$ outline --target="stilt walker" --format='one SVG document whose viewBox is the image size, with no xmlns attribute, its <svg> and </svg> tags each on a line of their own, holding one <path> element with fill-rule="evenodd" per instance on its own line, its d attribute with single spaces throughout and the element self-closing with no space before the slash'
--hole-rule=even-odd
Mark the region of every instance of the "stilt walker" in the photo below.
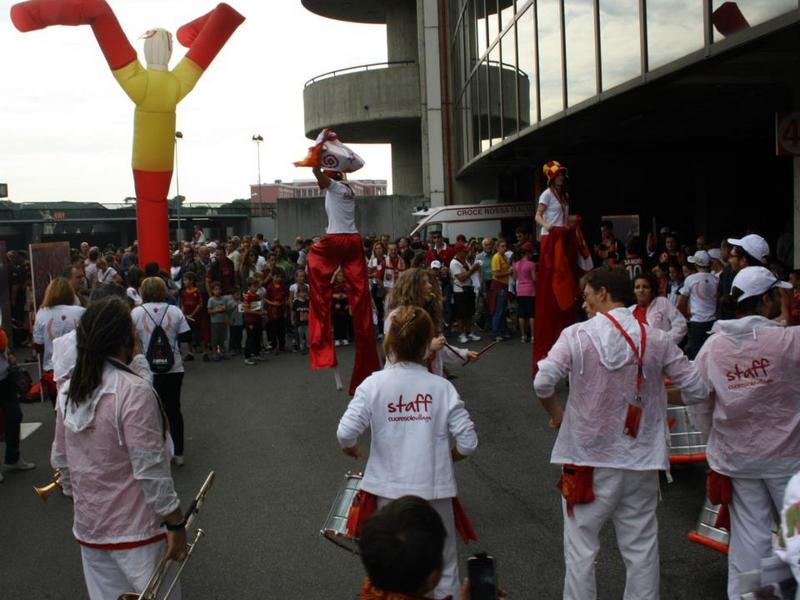
<svg viewBox="0 0 800 600">
<path fill-rule="evenodd" d="M 317 166 L 313 170 L 321 188 L 325 191 L 325 206 L 329 221 L 325 236 L 312 246 L 307 260 L 310 286 L 309 349 L 312 369 L 336 368 L 338 364 L 334 347 L 331 312 L 332 300 L 332 275 L 340 266 L 351 291 L 349 300 L 356 346 L 355 359 L 348 392 L 353 394 L 360 383 L 373 372 L 380 369 L 376 346 L 367 268 L 362 239 L 355 226 L 355 205 L 354 194 L 339 172 L 323 171 Z M 334 372 L 338 389 L 342 386 L 338 370 Z"/>
<path fill-rule="evenodd" d="M 165 270 L 169 270 L 169 232 L 167 199 L 173 170 L 176 114 L 176 106 L 191 90 L 244 18 L 227 4 L 220 4 L 211 12 L 181 27 L 176 34 L 180 43 L 189 48 L 187 54 L 171 72 L 168 66 L 172 51 L 172 35 L 164 29 L 152 29 L 145 34 L 145 53 L 147 69 L 142 66 L 111 8 L 105 0 L 31 0 L 14 5 L 11 10 L 12 21 L 19 31 L 28 32 L 56 25 L 90 25 L 115 79 L 135 104 L 132 166 L 137 200 L 137 230 L 140 265 L 155 261 Z"/>
<path fill-rule="evenodd" d="M 580 217 L 576 217 L 573 224 L 569 224 L 569 198 L 566 181 L 567 169 L 557 161 L 549 161 L 542 167 L 549 186 L 539 197 L 535 219 L 540 228 L 540 256 L 537 275 L 536 316 L 534 327 L 533 360 L 533 371 L 535 376 L 538 362 L 544 358 L 563 330 L 577 320 L 577 300 L 580 294 L 578 283 L 581 276 L 593 267 L 590 252 L 582 233 Z"/>
</svg>

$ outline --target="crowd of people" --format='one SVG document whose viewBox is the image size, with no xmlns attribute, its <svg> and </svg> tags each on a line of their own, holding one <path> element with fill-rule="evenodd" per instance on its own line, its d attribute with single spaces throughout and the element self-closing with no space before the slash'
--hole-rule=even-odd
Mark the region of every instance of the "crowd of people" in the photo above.
<svg viewBox="0 0 800 600">
<path fill-rule="evenodd" d="M 800 274 L 772 261 L 768 242 L 754 233 L 709 245 L 701 235 L 690 249 L 670 230 L 625 243 L 615 237 L 612 223 L 603 221 L 593 257 L 597 266 L 581 283 L 585 319 L 564 330 L 537 372 L 535 390 L 559 432 L 551 461 L 563 466 L 566 579 L 565 599 L 595 598 L 593 566 L 603 523 L 612 518 L 628 571 L 626 595 L 657 599 L 659 583 L 656 511 L 659 470 L 667 469 L 665 376 L 680 389 L 699 426 L 709 434 L 709 466 L 731 482 L 730 598 L 736 598 L 738 574 L 755 569 L 769 550 L 769 512 L 779 510 L 789 478 L 800 469 L 800 431 L 797 377 L 789 375 L 800 359 L 800 341 L 793 326 L 800 322 Z M 180 398 L 186 360 L 222 361 L 241 354 L 249 367 L 285 352 L 308 354 L 312 286 L 328 284 L 333 346 L 346 346 L 358 338 L 351 308 L 353 289 L 341 264 L 330 261 L 323 282 L 311 265 L 318 239 L 297 238 L 291 248 L 260 235 L 208 240 L 198 228 L 193 240 L 172 244 L 170 271 L 138 263 L 136 247 L 102 250 L 84 243 L 73 252 L 71 266 L 50 282 L 36 314 L 30 318 L 29 270 L 24 252 L 9 254 L 15 347 L 31 343 L 41 359 L 43 394 L 57 406 L 57 429 L 52 458 L 66 494 L 73 494 L 73 483 L 99 475 L 79 435 L 90 425 L 125 440 L 129 465 L 123 502 L 141 518 L 130 523 L 111 523 L 104 533 L 84 528 L 76 497 L 76 537 L 82 545 L 87 584 L 93 597 L 102 597 L 99 575 L 108 565 L 102 551 L 123 551 L 117 589 L 141 582 L 131 573 L 160 552 L 178 559 L 186 554 L 183 521 L 168 468 L 184 464 L 184 434 Z M 337 435 L 345 453 L 360 458 L 357 438 L 369 427 L 373 438 L 362 490 L 371 495 L 376 515 L 392 511 L 393 500 L 412 493 L 429 502 L 446 533 L 440 558 L 427 565 L 424 578 L 391 591 L 420 591 L 436 598 L 461 595 L 454 538 L 471 527 L 458 502 L 452 463 L 476 451 L 477 434 L 457 391 L 447 380 L 449 366 L 478 360 L 480 353 L 448 344 L 448 336 L 463 345 L 482 340 L 532 342 L 539 245 L 522 226 L 511 240 L 500 238 L 446 240 L 437 230 L 428 239 L 367 235 L 359 243 L 376 333 L 371 345 L 382 341 L 384 368 L 363 380 L 341 421 Z M 20 456 L 12 430 L 19 420 L 7 386 L 2 389 L 7 431 L 6 470 L 34 468 Z M 409 455 L 433 455 L 429 475 L 402 467 Z M 555 400 L 556 383 L 569 375 L 571 383 L 566 409 Z M 376 593 L 379 569 L 362 594 Z M 8 369 L 15 357 L 4 353 L 0 368 Z M 413 428 L 421 421 L 434 425 L 421 432 Z M 766 378 L 763 386 L 739 380 Z M 431 407 L 431 397 L 450 399 Z M 439 447 L 449 436 L 456 446 Z M 83 459 L 66 461 L 68 452 Z M 409 447 L 395 454 L 398 443 Z"/>
</svg>

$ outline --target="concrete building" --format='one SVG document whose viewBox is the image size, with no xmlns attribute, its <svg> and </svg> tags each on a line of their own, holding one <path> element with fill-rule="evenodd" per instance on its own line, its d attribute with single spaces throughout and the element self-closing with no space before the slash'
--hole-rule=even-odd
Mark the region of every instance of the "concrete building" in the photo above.
<svg viewBox="0 0 800 600">
<path fill-rule="evenodd" d="M 254 211 L 262 204 L 273 207 L 277 205 L 278 198 L 308 198 L 322 195 L 316 179 L 307 179 L 288 182 L 276 180 L 272 183 L 262 183 L 259 190 L 259 184 L 250 185 L 252 204 Z M 348 179 L 348 183 L 356 195 L 363 196 L 381 196 L 387 194 L 387 180 Z"/>
<path fill-rule="evenodd" d="M 642 237 L 667 225 L 682 232 L 689 244 L 701 232 L 711 240 L 755 230 L 772 243 L 786 231 L 794 236 L 794 264 L 800 266 L 800 23 L 798 0 L 496 0 L 301 0 L 306 9 L 328 18 L 387 25 L 388 64 L 344 68 L 309 80 L 304 92 L 306 134 L 312 138 L 322 127 L 331 126 L 348 142 L 391 142 L 395 192 L 424 195 L 432 206 L 488 200 L 533 202 L 542 188 L 541 165 L 551 158 L 569 166 L 573 211 L 582 214 L 591 240 L 602 216 L 635 215 Z M 788 156 L 776 156 L 776 145 Z"/>
</svg>

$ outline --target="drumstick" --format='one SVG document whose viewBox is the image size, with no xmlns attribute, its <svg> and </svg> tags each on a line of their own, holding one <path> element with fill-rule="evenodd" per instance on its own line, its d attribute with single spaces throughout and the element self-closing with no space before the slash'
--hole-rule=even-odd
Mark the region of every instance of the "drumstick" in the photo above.
<svg viewBox="0 0 800 600">
<path fill-rule="evenodd" d="M 457 356 L 461 357 L 460 353 L 457 349 L 445 342 L 445 347 L 446 347 Z M 463 360 L 462 366 L 468 364 L 469 362 L 469 358 L 465 359 L 467 360 Z"/>
</svg>

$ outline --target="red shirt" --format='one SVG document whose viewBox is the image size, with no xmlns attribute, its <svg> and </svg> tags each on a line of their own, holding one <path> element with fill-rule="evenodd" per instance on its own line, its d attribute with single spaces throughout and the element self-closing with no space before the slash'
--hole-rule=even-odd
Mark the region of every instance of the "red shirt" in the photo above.
<svg viewBox="0 0 800 600">
<path fill-rule="evenodd" d="M 425 262 L 426 266 L 430 266 L 430 263 L 434 260 L 439 260 L 442 264 L 443 267 L 449 268 L 449 265 L 454 256 L 454 252 L 450 246 L 445 245 L 444 248 L 437 250 L 435 247 L 431 246 L 426 255 Z"/>
<path fill-rule="evenodd" d="M 243 303 L 246 309 L 250 309 L 252 303 L 256 303 L 261 301 L 257 293 L 253 292 L 248 289 L 243 296 Z M 256 325 L 260 320 L 260 315 L 245 313 L 244 314 L 244 323 L 247 325 Z"/>
<path fill-rule="evenodd" d="M 287 291 L 282 284 L 277 283 L 273 283 L 266 288 L 266 293 L 265 300 L 272 302 L 279 302 L 281 306 L 267 305 L 267 315 L 269 319 L 275 319 L 284 318 L 286 313 L 286 308 L 288 295 Z"/>
<path fill-rule="evenodd" d="M 203 305 L 202 296 L 200 291 L 197 287 L 192 290 L 183 289 L 181 292 L 181 304 L 184 315 L 192 315 L 196 308 Z"/>
</svg>

